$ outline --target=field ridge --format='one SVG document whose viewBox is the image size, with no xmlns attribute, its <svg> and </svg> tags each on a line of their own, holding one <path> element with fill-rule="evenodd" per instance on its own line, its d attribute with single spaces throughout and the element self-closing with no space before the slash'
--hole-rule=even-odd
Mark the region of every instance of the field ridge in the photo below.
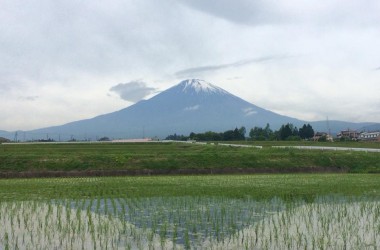
<svg viewBox="0 0 380 250">
<path fill-rule="evenodd" d="M 37 144 L 28 144 L 0 145 L 0 178 L 63 177 L 142 175 L 187 175 L 210 174 L 243 174 L 266 173 L 323 173 L 327 172 L 342 173 L 380 173 L 380 154 L 375 152 L 330 150 L 316 150 L 292 148 L 275 148 L 271 146 L 282 144 L 266 145 L 262 148 L 229 146 L 213 144 L 200 144 L 171 142 L 169 143 L 121 143 Z"/>
</svg>

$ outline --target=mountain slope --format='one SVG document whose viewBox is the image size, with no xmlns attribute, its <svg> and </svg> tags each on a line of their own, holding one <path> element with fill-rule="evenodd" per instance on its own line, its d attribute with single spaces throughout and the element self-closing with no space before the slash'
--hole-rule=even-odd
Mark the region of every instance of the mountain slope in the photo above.
<svg viewBox="0 0 380 250">
<path fill-rule="evenodd" d="M 342 121 L 333 120 L 331 121 L 320 121 L 310 122 L 315 131 L 326 131 L 330 130 L 332 134 L 336 134 L 342 130 L 348 130 L 346 129 L 361 131 L 372 131 L 379 130 L 380 128 L 380 124 L 378 123 L 373 123 L 369 122 L 359 123 L 348 122 Z"/>
</svg>

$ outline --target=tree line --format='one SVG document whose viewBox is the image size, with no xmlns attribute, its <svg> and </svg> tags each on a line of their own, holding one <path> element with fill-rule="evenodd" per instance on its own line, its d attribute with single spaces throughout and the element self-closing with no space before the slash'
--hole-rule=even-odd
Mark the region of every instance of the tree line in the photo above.
<svg viewBox="0 0 380 250">
<path fill-rule="evenodd" d="M 291 123 L 283 124 L 278 130 L 273 131 L 268 123 L 264 128 L 256 126 L 253 128 L 251 128 L 248 134 L 249 138 L 245 137 L 247 132 L 245 127 L 243 126 L 239 128 L 236 127 L 234 130 L 229 130 L 222 132 L 218 133 L 218 132 L 209 131 L 202 133 L 196 133 L 192 132 L 187 136 L 174 134 L 166 137 L 166 140 L 179 140 L 184 141 L 188 140 L 207 141 L 240 141 L 248 139 L 248 140 L 259 141 L 287 140 L 299 140 L 303 139 L 306 140 L 311 139 L 314 135 L 314 130 L 310 124 L 305 124 L 299 129 Z"/>
</svg>

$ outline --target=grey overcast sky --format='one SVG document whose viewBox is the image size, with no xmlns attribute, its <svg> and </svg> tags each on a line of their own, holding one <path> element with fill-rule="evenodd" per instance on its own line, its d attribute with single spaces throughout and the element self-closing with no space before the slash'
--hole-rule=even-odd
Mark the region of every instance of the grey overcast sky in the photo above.
<svg viewBox="0 0 380 250">
<path fill-rule="evenodd" d="M 124 108 L 143 98 L 148 98 L 188 78 L 201 78 L 259 106 L 286 115 L 311 121 L 328 119 L 359 122 L 364 121 L 380 122 L 380 1 L 376 0 L 233 0 L 111 0 L 107 1 L 49 0 L 0 0 L 0 130 L 34 129 L 92 117 Z"/>
</svg>

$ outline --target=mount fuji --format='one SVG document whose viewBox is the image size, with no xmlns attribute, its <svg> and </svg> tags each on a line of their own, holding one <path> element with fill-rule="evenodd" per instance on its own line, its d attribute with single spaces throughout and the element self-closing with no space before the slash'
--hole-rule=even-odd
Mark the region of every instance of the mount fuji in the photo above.
<svg viewBox="0 0 380 250">
<path fill-rule="evenodd" d="M 244 126 L 248 128 L 255 126 L 265 126 L 267 122 L 274 128 L 281 126 L 281 124 L 289 122 L 298 124 L 302 122 L 291 117 L 282 116 L 261 108 L 241 99 L 214 85 L 205 81 L 196 79 L 185 80 L 174 86 L 147 100 L 143 100 L 133 105 L 119 111 L 103 115 L 90 119 L 78 121 L 59 126 L 35 130 L 33 133 L 49 134 L 50 137 L 54 134 L 67 135 L 74 135 L 77 139 L 86 137 L 94 139 L 96 137 L 107 136 L 111 138 L 134 138 L 151 137 L 156 136 L 160 138 L 164 138 L 168 135 L 174 133 L 187 135 L 192 132 L 202 132 L 211 130 L 219 132 L 237 127 Z"/>
<path fill-rule="evenodd" d="M 238 127 L 245 126 L 248 130 L 256 126 L 264 127 L 268 122 L 272 129 L 278 129 L 282 124 L 291 123 L 298 127 L 302 126 L 306 122 L 291 117 L 280 115 L 252 104 L 208 82 L 197 79 L 185 80 L 147 100 L 143 100 L 133 105 L 118 111 L 102 115 L 89 119 L 77 121 L 58 126 L 39 129 L 25 132 L 27 139 L 46 138 L 47 135 L 54 140 L 66 140 L 72 138 L 80 140 L 87 139 L 93 140 L 105 136 L 112 138 L 131 138 L 154 137 L 163 138 L 172 133 L 188 135 L 192 132 L 198 133 L 208 131 L 220 132 Z M 330 121 L 331 130 L 348 128 L 355 129 L 374 124 L 372 123 L 354 123 L 338 122 L 339 128 L 334 127 L 335 121 Z M 315 122 L 317 129 L 321 128 L 326 132 L 326 122 Z"/>
</svg>

